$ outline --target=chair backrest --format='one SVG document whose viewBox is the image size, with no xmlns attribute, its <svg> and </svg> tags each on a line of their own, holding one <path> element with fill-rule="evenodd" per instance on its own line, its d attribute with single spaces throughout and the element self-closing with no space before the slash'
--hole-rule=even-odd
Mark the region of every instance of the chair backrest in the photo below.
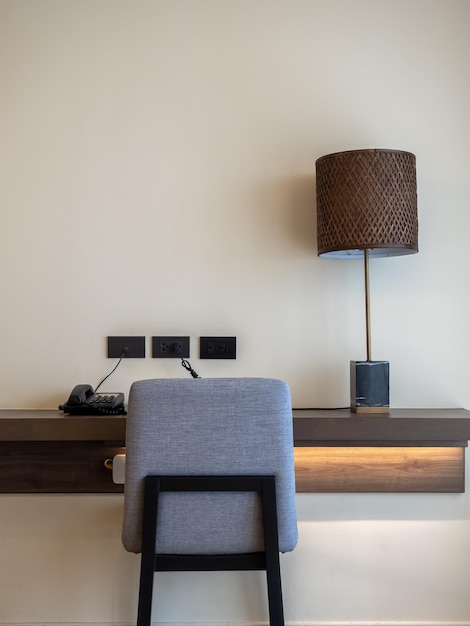
<svg viewBox="0 0 470 626">
<path fill-rule="evenodd" d="M 138 381 L 132 384 L 129 397 L 126 439 L 126 465 L 124 519 L 122 537 L 125 550 L 141 553 L 144 479 L 148 475 L 275 475 L 279 544 L 280 552 L 292 551 L 297 541 L 291 397 L 288 385 L 280 380 L 256 378 L 219 378 L 215 379 L 159 379 Z M 161 493 L 158 519 L 157 552 L 169 554 L 222 554 L 255 552 L 263 549 L 260 502 L 258 493 Z"/>
</svg>

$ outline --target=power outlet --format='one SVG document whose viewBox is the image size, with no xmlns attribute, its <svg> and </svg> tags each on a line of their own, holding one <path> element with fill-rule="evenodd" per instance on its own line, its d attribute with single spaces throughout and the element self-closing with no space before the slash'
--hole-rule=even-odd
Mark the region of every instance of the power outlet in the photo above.
<svg viewBox="0 0 470 626">
<path fill-rule="evenodd" d="M 188 358 L 190 354 L 189 336 L 156 336 L 152 338 L 152 358 Z"/>
<path fill-rule="evenodd" d="M 145 358 L 145 337 L 143 336 L 122 337 L 118 336 L 109 336 L 108 338 L 107 348 L 108 358 L 120 358 L 124 353 L 124 358 Z"/>
<path fill-rule="evenodd" d="M 200 359 L 236 359 L 236 337 L 200 337 Z"/>
</svg>

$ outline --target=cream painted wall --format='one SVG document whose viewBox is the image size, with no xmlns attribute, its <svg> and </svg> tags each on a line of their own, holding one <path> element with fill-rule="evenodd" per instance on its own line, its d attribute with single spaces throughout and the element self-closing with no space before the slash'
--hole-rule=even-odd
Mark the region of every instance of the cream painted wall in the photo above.
<svg viewBox="0 0 470 626">
<path fill-rule="evenodd" d="M 420 234 L 419 255 L 374 261 L 371 266 L 373 357 L 391 361 L 391 399 L 394 407 L 470 407 L 469 372 L 468 209 L 468 163 L 470 92 L 468 78 L 470 2 L 457 0 L 0 0 L 0 219 L 0 285 L 2 300 L 0 407 L 55 408 L 78 381 L 96 384 L 115 364 L 106 358 L 106 336 L 125 334 L 189 334 L 192 339 L 192 364 L 202 376 L 277 376 L 290 382 L 295 406 L 348 405 L 348 361 L 365 357 L 361 263 L 321 260 L 316 255 L 314 162 L 320 155 L 339 150 L 380 146 L 408 150 L 417 155 Z M 465 585 L 470 557 L 469 496 L 298 496 L 301 538 L 297 552 L 284 558 L 287 619 L 311 623 L 470 622 L 470 603 Z M 119 548 L 120 497 L 8 497 L 0 497 L 0 530 L 11 539 L 3 548 L 0 575 L 0 622 L 130 622 L 134 617 L 137 562 Z M 235 575 L 226 576 L 219 600 L 195 597 L 207 580 L 191 581 L 187 605 L 179 601 L 184 575 L 162 583 L 161 622 L 263 621 L 265 614 L 257 589 Z M 177 363 L 149 359 L 123 362 L 106 388 L 126 391 L 135 378 L 186 376 Z M 232 334 L 238 336 L 238 360 L 222 362 L 199 361 L 196 340 L 204 334 Z"/>
</svg>

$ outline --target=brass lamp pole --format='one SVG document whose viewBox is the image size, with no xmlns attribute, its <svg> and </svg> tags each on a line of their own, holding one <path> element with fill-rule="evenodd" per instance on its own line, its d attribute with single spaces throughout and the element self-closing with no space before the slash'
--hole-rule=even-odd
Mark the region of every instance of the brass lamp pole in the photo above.
<svg viewBox="0 0 470 626">
<path fill-rule="evenodd" d="M 371 338 L 370 315 L 370 302 L 369 279 L 369 250 L 365 248 L 364 253 L 364 268 L 365 290 L 365 305 L 366 327 L 366 349 L 367 361 L 371 361 Z"/>
</svg>

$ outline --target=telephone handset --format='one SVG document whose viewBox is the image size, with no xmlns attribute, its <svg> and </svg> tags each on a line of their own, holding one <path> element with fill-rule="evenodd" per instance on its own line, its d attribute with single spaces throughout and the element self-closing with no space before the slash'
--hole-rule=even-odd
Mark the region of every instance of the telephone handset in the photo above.
<svg viewBox="0 0 470 626">
<path fill-rule="evenodd" d="M 69 398 L 65 404 L 59 406 L 59 409 L 71 415 L 119 415 L 126 414 L 124 403 L 124 395 L 121 393 L 95 393 L 91 385 L 85 384 L 79 384 L 74 387 Z"/>
</svg>

